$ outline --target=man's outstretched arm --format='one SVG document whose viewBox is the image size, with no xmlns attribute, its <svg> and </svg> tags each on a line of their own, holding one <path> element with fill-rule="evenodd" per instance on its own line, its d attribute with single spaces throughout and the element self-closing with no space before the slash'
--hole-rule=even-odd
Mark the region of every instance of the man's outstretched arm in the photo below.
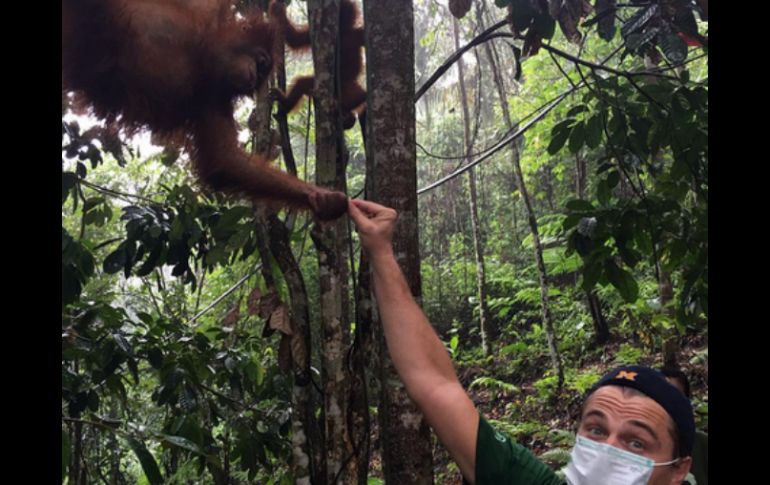
<svg viewBox="0 0 770 485">
<path fill-rule="evenodd" d="M 458 465 L 464 477 L 475 484 L 476 441 L 478 430 L 479 416 L 474 405 L 460 383 L 446 349 L 413 297 L 394 255 L 391 241 L 397 215 L 394 210 L 369 201 L 351 200 L 349 204 L 349 213 L 357 226 L 363 248 L 368 254 L 372 269 L 374 290 L 390 356 L 398 373 L 405 385 L 408 394 L 416 403 L 439 438 Z"/>
</svg>

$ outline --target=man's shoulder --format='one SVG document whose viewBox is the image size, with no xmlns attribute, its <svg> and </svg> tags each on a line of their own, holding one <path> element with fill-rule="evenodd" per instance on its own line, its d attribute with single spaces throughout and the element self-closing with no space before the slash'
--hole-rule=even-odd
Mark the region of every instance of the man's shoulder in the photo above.
<svg viewBox="0 0 770 485">
<path fill-rule="evenodd" d="M 507 434 L 496 428 L 485 419 L 480 417 L 476 451 L 476 469 L 477 485 L 496 484 L 522 485 L 526 484 L 537 485 L 560 485 L 564 483 L 551 468 L 541 461 L 526 447 L 516 442 Z"/>
</svg>

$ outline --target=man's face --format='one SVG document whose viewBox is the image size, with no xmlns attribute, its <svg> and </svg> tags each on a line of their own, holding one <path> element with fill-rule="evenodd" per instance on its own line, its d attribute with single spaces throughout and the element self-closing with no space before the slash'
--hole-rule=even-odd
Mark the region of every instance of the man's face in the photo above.
<svg viewBox="0 0 770 485">
<path fill-rule="evenodd" d="M 674 458 L 674 442 L 670 433 L 674 425 L 664 408 L 649 397 L 631 392 L 619 386 L 607 385 L 596 390 L 585 404 L 577 435 L 652 459 L 657 463 L 670 461 Z M 652 485 L 680 484 L 689 471 L 691 459 L 687 457 L 672 465 L 655 467 L 648 483 Z"/>
</svg>

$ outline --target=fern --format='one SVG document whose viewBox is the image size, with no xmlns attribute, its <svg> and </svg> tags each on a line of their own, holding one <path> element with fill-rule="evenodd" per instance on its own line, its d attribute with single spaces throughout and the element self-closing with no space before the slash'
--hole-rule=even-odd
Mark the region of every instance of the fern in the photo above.
<svg viewBox="0 0 770 485">
<path fill-rule="evenodd" d="M 576 391 L 582 395 L 596 383 L 601 379 L 602 375 L 592 370 L 588 370 L 578 374 L 568 376 L 568 387 Z"/>
<path fill-rule="evenodd" d="M 483 376 L 477 378 L 470 384 L 469 389 L 472 389 L 476 387 L 482 387 L 490 390 L 507 393 L 515 393 L 520 392 L 520 389 L 514 385 L 497 379 L 492 377 Z"/>
<path fill-rule="evenodd" d="M 520 442 L 530 438 L 535 437 L 540 439 L 544 438 L 547 433 L 547 427 L 541 423 L 535 422 L 524 422 L 513 424 L 503 421 L 496 420 L 491 418 L 487 420 L 493 427 L 502 431 L 512 437 L 515 441 Z"/>
<path fill-rule="evenodd" d="M 698 352 L 691 358 L 689 362 L 691 365 L 706 364 L 708 363 L 708 346 L 703 350 Z"/>
<path fill-rule="evenodd" d="M 555 469 L 559 469 L 565 466 L 569 463 L 570 459 L 570 450 L 565 448 L 556 448 L 547 451 L 540 455 L 540 460 L 544 462 L 550 466 Z"/>
<path fill-rule="evenodd" d="M 636 348 L 628 344 L 622 344 L 617 352 L 615 356 L 615 363 L 620 365 L 624 364 L 628 364 L 630 365 L 639 363 L 644 353 L 642 349 Z"/>
<path fill-rule="evenodd" d="M 573 447 L 575 440 L 575 434 L 571 431 L 559 429 L 553 429 L 549 431 L 549 437 L 551 442 L 557 445 L 564 446 Z"/>
</svg>

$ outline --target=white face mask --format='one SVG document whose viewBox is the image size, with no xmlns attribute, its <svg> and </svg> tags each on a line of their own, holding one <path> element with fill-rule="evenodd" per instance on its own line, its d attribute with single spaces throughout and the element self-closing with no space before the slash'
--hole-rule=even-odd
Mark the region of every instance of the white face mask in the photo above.
<svg viewBox="0 0 770 485">
<path fill-rule="evenodd" d="M 642 485 L 647 484 L 655 466 L 671 465 L 679 460 L 677 459 L 668 462 L 656 463 L 651 459 L 619 449 L 607 444 L 599 443 L 577 435 L 576 443 L 571 452 L 571 460 L 564 471 L 569 485 Z"/>
</svg>

